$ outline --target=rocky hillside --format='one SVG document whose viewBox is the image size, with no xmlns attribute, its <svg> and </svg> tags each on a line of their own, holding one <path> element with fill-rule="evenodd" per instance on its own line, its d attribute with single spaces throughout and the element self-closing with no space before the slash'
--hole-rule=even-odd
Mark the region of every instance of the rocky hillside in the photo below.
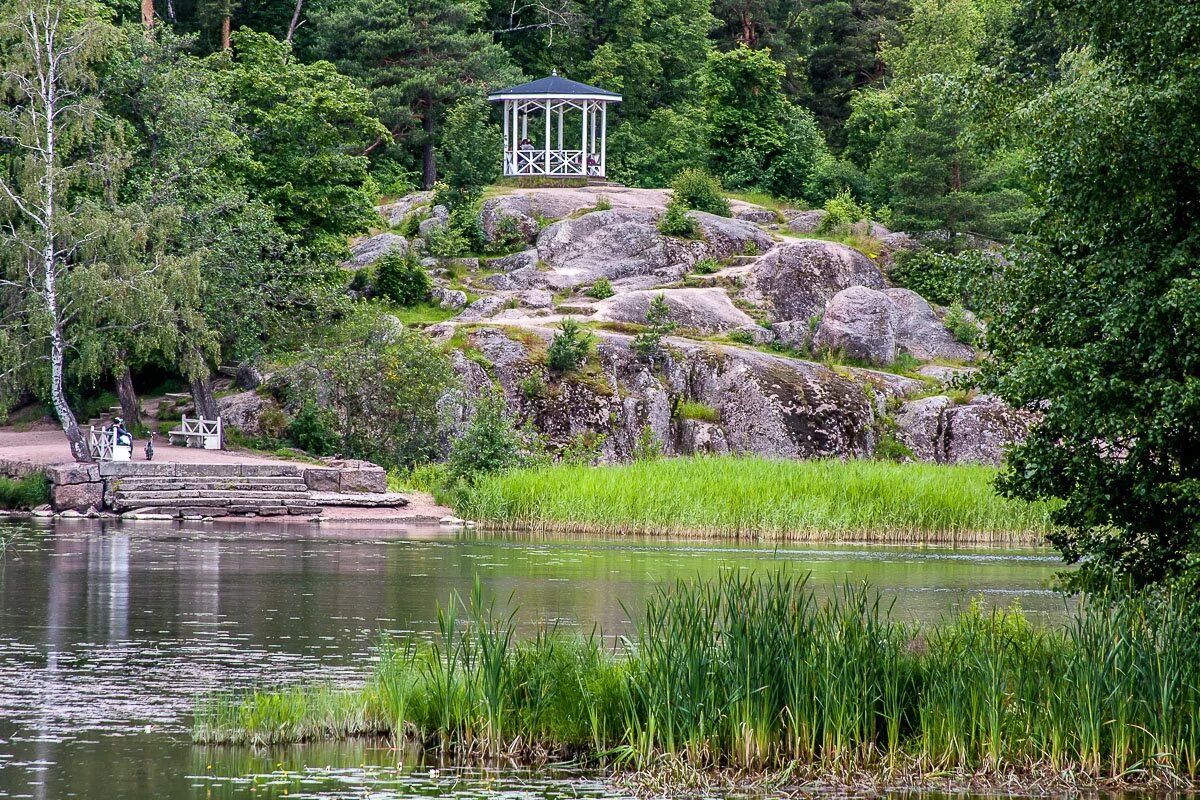
<svg viewBox="0 0 1200 800">
<path fill-rule="evenodd" d="M 492 259 L 422 259 L 435 280 L 434 300 L 460 313 L 425 330 L 449 349 L 465 391 L 445 399 L 449 417 L 463 425 L 473 396 L 494 381 L 501 386 L 517 418 L 534 423 L 556 448 L 601 433 L 606 459 L 628 459 L 648 427 L 670 454 L 753 453 L 791 457 L 901 455 L 937 462 L 1000 462 L 1004 446 L 1022 436 L 1029 419 L 991 398 L 946 390 L 942 382 L 971 367 L 978 354 L 946 328 L 946 310 L 888 282 L 887 269 L 894 251 L 918 246 L 911 237 L 873 225 L 861 232 L 872 253 L 814 237 L 824 211 L 776 211 L 734 200 L 730 218 L 690 211 L 699 234 L 694 238 L 667 237 L 657 227 L 669 197 L 665 190 L 598 188 L 519 190 L 484 202 L 480 222 L 489 239 L 514 245 L 512 254 Z M 421 192 L 379 209 L 387 222 L 419 230 L 411 239 L 389 231 L 356 242 L 348 269 L 365 269 L 386 253 L 415 248 L 426 254 L 425 241 L 448 223 L 445 208 L 429 208 L 430 196 Z M 580 372 L 558 377 L 545 366 L 547 347 L 561 321 L 569 317 L 587 325 L 598 338 L 593 356 Z M 656 295 L 663 295 L 676 327 L 663 358 L 653 365 L 638 357 L 630 345 Z M 611 296 L 592 287 L 610 283 Z"/>
</svg>

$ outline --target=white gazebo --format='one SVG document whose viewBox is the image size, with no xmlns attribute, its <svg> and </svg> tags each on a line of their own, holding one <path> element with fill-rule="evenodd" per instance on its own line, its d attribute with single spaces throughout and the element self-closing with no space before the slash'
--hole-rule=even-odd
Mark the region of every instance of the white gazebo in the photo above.
<svg viewBox="0 0 1200 800">
<path fill-rule="evenodd" d="M 608 104 L 621 102 L 621 95 L 560 77 L 553 70 L 550 76 L 489 94 L 489 102 L 502 102 L 505 151 L 504 176 L 604 177 L 606 166 L 606 125 Z"/>
</svg>

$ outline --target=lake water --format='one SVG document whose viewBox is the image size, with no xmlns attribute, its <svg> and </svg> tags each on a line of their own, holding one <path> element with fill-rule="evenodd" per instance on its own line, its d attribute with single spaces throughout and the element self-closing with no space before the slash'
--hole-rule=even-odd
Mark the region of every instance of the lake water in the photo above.
<svg viewBox="0 0 1200 800">
<path fill-rule="evenodd" d="M 869 580 L 905 618 L 930 622 L 977 596 L 992 605 L 1019 605 L 1040 620 L 1052 621 L 1064 614 L 1064 600 L 1046 587 L 1059 565 L 1050 552 L 839 545 L 771 545 L 489 535 L 362 525 L 151 523 L 104 524 L 83 520 L 5 524 L 18 535 L 0 559 L 0 798 L 181 798 L 612 797 L 613 793 L 594 777 L 570 773 L 432 769 L 377 742 L 319 744 L 269 750 L 194 747 L 188 736 L 193 698 L 212 689 L 284 684 L 307 679 L 355 682 L 367 671 L 373 643 L 381 632 L 431 631 L 438 603 L 469 592 L 475 575 L 501 603 L 511 598 L 526 629 L 543 622 L 615 635 L 626 631 L 645 597 L 663 582 L 740 570 L 811 572 L 813 589 L 826 595 L 845 580 Z"/>
</svg>

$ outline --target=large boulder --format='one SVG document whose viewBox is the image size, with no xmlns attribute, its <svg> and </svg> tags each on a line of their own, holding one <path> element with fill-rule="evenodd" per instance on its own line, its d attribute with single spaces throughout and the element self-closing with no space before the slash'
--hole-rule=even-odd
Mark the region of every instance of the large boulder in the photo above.
<svg viewBox="0 0 1200 800">
<path fill-rule="evenodd" d="M 957 361 L 972 361 L 976 355 L 975 351 L 969 346 L 957 341 L 944 324 L 941 317 L 930 304 L 918 294 L 908 289 L 892 288 L 884 291 L 893 306 L 892 316 L 898 350 L 909 354 L 922 361 L 941 359 Z"/>
<path fill-rule="evenodd" d="M 813 339 L 813 346 L 841 352 L 850 357 L 884 365 L 892 363 L 901 352 L 924 361 L 939 359 L 966 361 L 974 359 L 976 351 L 954 339 L 932 306 L 913 291 L 905 289 L 890 289 L 878 291 L 858 285 L 841 291 L 830 300 Z"/>
<path fill-rule="evenodd" d="M 827 215 L 827 211 L 820 209 L 805 211 L 790 211 L 784 213 L 788 229 L 798 234 L 812 234 L 816 232 Z"/>
<path fill-rule="evenodd" d="M 511 244 L 515 241 L 533 242 L 537 237 L 540 227 L 529 196 L 516 194 L 502 196 L 487 200 L 482 204 L 479 216 L 479 223 L 488 242 L 502 242 Z"/>
<path fill-rule="evenodd" d="M 343 263 L 343 267 L 353 269 L 368 267 L 386 255 L 393 253 L 404 254 L 408 248 L 408 242 L 404 237 L 397 234 L 385 232 L 362 239 L 351 245 L 351 258 Z"/>
<path fill-rule="evenodd" d="M 815 240 L 796 240 L 777 246 L 754 263 L 747 275 L 745 297 L 752 302 L 760 303 L 768 308 L 776 321 L 808 321 L 823 311 L 828 301 L 841 290 L 854 286 L 882 289 L 885 285 L 884 277 L 876 265 L 858 250 L 837 243 Z"/>
<path fill-rule="evenodd" d="M 224 425 L 234 428 L 249 436 L 260 436 L 263 432 L 261 423 L 263 412 L 274 406 L 271 400 L 255 391 L 247 391 L 218 398 L 219 414 Z"/>
<path fill-rule="evenodd" d="M 428 238 L 433 232 L 447 229 L 449 222 L 449 211 L 447 207 L 443 205 L 438 205 L 431 207 L 430 216 L 420 222 L 418 226 L 419 237 Z"/>
<path fill-rule="evenodd" d="M 619 294 L 597 304 L 596 320 L 638 323 L 645 323 L 650 304 L 656 296 L 663 296 L 670 310 L 670 319 L 681 329 L 708 335 L 754 325 L 754 320 L 734 305 L 725 291 L 719 288 L 684 288 L 678 289 L 635 291 Z"/>
<path fill-rule="evenodd" d="M 686 248 L 657 230 L 657 211 L 630 209 L 591 212 L 574 219 L 561 220 L 542 230 L 537 240 L 537 253 L 543 270 L 539 280 L 540 288 L 563 289 L 589 284 L 600 278 L 612 280 L 652 276 L 657 282 L 670 282 L 682 278 L 690 263 Z"/>
<path fill-rule="evenodd" d="M 769 235 L 752 222 L 717 215 L 694 210 L 687 212 L 687 216 L 695 222 L 703 239 L 708 243 L 708 255 L 719 260 L 742 254 L 752 247 L 758 253 L 765 252 L 773 245 L 773 241 Z"/>
<path fill-rule="evenodd" d="M 848 357 L 876 364 L 890 364 L 896 358 L 896 338 L 892 318 L 893 308 L 886 294 L 860 285 L 841 290 L 829 301 L 813 339 L 813 347 L 839 352 Z"/>
<path fill-rule="evenodd" d="M 897 436 L 921 460 L 942 463 L 978 463 L 1000 466 L 1008 448 L 1024 440 L 1036 417 L 1029 412 L 1014 409 L 993 398 L 983 397 L 962 405 L 957 405 L 947 396 L 940 395 L 906 402 L 895 416 Z"/>
</svg>

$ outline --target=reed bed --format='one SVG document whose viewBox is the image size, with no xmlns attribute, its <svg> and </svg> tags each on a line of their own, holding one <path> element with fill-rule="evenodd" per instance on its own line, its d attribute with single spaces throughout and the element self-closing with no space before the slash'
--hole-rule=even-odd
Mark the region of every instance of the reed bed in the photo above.
<svg viewBox="0 0 1200 800">
<path fill-rule="evenodd" d="M 867 782 L 865 776 L 911 786 L 922 776 L 958 776 L 965 786 L 1026 780 L 1042 785 L 1151 784 L 1194 787 L 1200 772 L 1200 631 L 1193 599 L 1166 595 L 1108 603 L 1085 599 L 1061 629 L 1031 626 L 1020 612 L 969 609 L 927 630 L 894 620 L 879 595 L 862 586 L 845 586 L 833 601 L 818 604 L 803 578 L 778 573 L 769 577 L 731 576 L 663 589 L 648 602 L 633 638 L 607 645 L 600 636 L 572 637 L 547 628 L 528 638 L 517 638 L 512 616 L 499 615 L 475 593 L 439 611 L 439 632 L 432 642 L 386 640 L 366 686 L 342 690 L 313 686 L 206 698 L 196 708 L 194 738 L 199 743 L 268 744 L 361 734 L 382 734 L 465 756 L 503 756 L 537 762 L 552 757 L 606 764 L 629 773 L 699 772 L 786 776 L 788 780 Z"/>
<path fill-rule="evenodd" d="M 665 458 L 618 466 L 555 465 L 485 476 L 460 494 L 455 503 L 458 514 L 496 528 L 542 528 L 604 534 L 646 534 L 752 536 L 803 540 L 837 538 L 902 543 L 922 542 L 1040 544 L 1050 527 L 1050 506 L 1001 498 L 992 487 L 996 471 L 988 467 L 829 460 L 800 461 L 745 457 Z"/>
</svg>

